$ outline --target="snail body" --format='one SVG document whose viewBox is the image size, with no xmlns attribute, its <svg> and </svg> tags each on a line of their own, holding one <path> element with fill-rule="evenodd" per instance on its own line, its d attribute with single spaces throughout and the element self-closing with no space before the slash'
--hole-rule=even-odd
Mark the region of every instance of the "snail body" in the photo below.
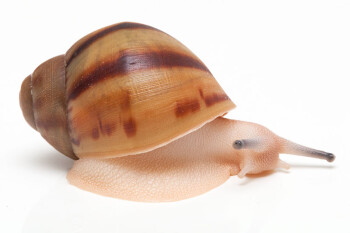
<svg viewBox="0 0 350 233">
<path fill-rule="evenodd" d="M 256 124 L 226 119 L 221 116 L 234 108 L 234 104 L 219 85 L 206 66 L 186 47 L 166 33 L 146 25 L 134 23 L 119 23 L 96 31 L 84 37 L 73 45 L 66 54 L 55 57 L 43 63 L 29 76 L 23 81 L 20 96 L 20 102 L 23 114 L 28 123 L 59 151 L 69 157 L 76 160 L 68 176 L 68 181 L 81 188 L 104 195 L 131 200 L 144 201 L 175 201 L 201 194 L 221 184 L 232 175 L 244 176 L 249 173 L 258 173 L 279 167 L 288 168 L 288 164 L 279 160 L 279 153 L 292 153 L 325 159 L 329 161 L 335 160 L 332 154 L 300 146 L 277 136 L 265 128 Z"/>
</svg>

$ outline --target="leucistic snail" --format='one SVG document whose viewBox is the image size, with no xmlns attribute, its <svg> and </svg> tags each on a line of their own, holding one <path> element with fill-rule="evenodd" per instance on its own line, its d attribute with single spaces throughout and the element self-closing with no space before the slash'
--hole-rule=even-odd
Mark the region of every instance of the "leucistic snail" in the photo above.
<svg viewBox="0 0 350 233">
<path fill-rule="evenodd" d="M 100 29 L 82 38 L 69 49 L 66 54 L 55 57 L 43 63 L 29 76 L 23 81 L 20 93 L 20 104 L 26 121 L 35 129 L 56 149 L 67 156 L 76 160 L 67 177 L 70 183 L 85 190 L 104 195 L 128 200 L 154 202 L 181 200 L 204 193 L 223 183 L 231 176 L 236 175 L 240 177 L 278 168 L 288 169 L 289 165 L 279 159 L 279 153 L 295 154 L 322 159 L 332 162 L 335 158 L 333 154 L 308 148 L 291 142 L 276 135 L 264 127 L 256 124 L 223 118 L 223 115 L 235 107 L 233 103 L 216 81 L 208 69 L 189 49 L 167 34 L 150 26 L 136 23 L 120 23 Z"/>
</svg>

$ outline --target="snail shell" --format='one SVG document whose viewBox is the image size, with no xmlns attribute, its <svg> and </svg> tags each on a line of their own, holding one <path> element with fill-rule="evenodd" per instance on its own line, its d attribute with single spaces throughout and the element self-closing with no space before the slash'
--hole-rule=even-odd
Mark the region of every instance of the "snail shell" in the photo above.
<svg viewBox="0 0 350 233">
<path fill-rule="evenodd" d="M 76 161 L 67 176 L 70 183 L 87 190 L 104 195 L 138 201 L 174 201 L 199 195 L 223 183 L 231 175 L 243 176 L 277 168 L 289 169 L 289 165 L 279 159 L 279 153 L 289 153 L 324 159 L 331 162 L 336 158 L 333 154 L 305 147 L 279 137 L 264 127 L 257 124 L 226 119 L 219 116 L 236 107 L 216 81 L 208 69 L 189 49 L 167 34 L 150 26 L 134 23 L 119 23 L 96 31 L 86 36 L 73 45 L 66 54 L 55 57 L 43 63 L 29 76 L 23 81 L 20 96 L 20 104 L 26 121 L 44 137 L 57 150 Z"/>
<path fill-rule="evenodd" d="M 34 128 L 39 131 L 44 138 L 59 151 L 73 159 L 86 157 L 105 158 L 141 153 L 155 149 L 191 132 L 236 107 L 225 93 L 204 64 L 187 48 L 168 34 L 149 26 L 135 23 L 120 23 L 96 31 L 84 37 L 73 45 L 65 55 L 58 56 L 43 63 L 23 82 L 20 96 L 22 109 L 27 122 Z"/>
</svg>

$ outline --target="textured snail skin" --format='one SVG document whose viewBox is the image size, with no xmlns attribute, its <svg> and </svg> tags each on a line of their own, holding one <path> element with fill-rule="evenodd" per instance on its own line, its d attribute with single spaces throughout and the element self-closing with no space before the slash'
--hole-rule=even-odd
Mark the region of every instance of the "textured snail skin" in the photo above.
<svg viewBox="0 0 350 233">
<path fill-rule="evenodd" d="M 264 127 L 250 123 L 231 120 L 219 117 L 201 128 L 165 146 L 144 154 L 111 159 L 85 159 L 77 160 L 67 176 L 70 183 L 76 186 L 102 195 L 136 201 L 156 202 L 161 201 L 175 201 L 199 195 L 212 189 L 223 183 L 232 175 L 238 175 L 242 177 L 247 173 L 257 173 L 279 167 L 288 168 L 286 164 L 279 160 L 278 152 L 281 145 L 278 137 Z M 255 152 L 234 149 L 227 139 L 235 140 L 242 138 L 259 138 L 265 140 L 264 147 Z M 269 155 L 265 155 L 267 148 Z"/>
<path fill-rule="evenodd" d="M 83 189 L 108 196 L 137 201 L 175 201 L 199 195 L 221 184 L 232 175 L 243 176 L 277 168 L 289 168 L 289 165 L 279 160 L 279 153 L 292 153 L 334 161 L 335 156 L 331 154 L 301 146 L 281 138 L 258 124 L 226 119 L 221 117 L 235 107 L 208 69 L 191 51 L 174 38 L 159 30 L 146 25 L 134 23 L 121 23 L 106 27 L 91 33 L 77 42 L 64 54 L 53 58 L 43 63 L 23 81 L 20 93 L 20 104 L 24 117 L 31 127 L 38 131 L 57 150 L 76 161 L 68 175 L 69 182 Z"/>
</svg>

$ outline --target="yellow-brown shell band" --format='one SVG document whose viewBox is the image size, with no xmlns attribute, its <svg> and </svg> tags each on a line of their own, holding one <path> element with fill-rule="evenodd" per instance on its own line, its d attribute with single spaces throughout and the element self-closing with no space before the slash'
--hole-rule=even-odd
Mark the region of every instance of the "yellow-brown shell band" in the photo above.
<svg viewBox="0 0 350 233">
<path fill-rule="evenodd" d="M 84 41 L 79 41 L 79 45 L 78 43 L 74 49 L 75 44 L 74 46 L 73 44 L 73 49 L 66 54 L 66 65 L 68 66 L 74 58 L 78 56 L 82 51 L 86 49 L 92 44 L 103 37 L 111 33 L 115 32 L 119 30 L 128 29 L 147 29 L 161 31 L 157 29 L 147 25 L 137 23 L 125 22 L 123 23 L 115 24 L 101 29 L 94 32 L 86 36 L 82 39 Z"/>
<path fill-rule="evenodd" d="M 198 69 L 211 73 L 210 72 L 207 67 L 200 61 L 192 57 L 172 51 L 152 52 L 135 52 L 125 51 L 117 58 L 112 57 L 100 62 L 101 64 L 94 65 L 78 76 L 73 84 L 71 89 L 68 92 L 68 101 L 75 99 L 83 92 L 94 85 L 96 83 L 107 79 L 125 75 L 131 72 L 139 71 L 149 69 L 173 67 L 184 67 Z"/>
</svg>

